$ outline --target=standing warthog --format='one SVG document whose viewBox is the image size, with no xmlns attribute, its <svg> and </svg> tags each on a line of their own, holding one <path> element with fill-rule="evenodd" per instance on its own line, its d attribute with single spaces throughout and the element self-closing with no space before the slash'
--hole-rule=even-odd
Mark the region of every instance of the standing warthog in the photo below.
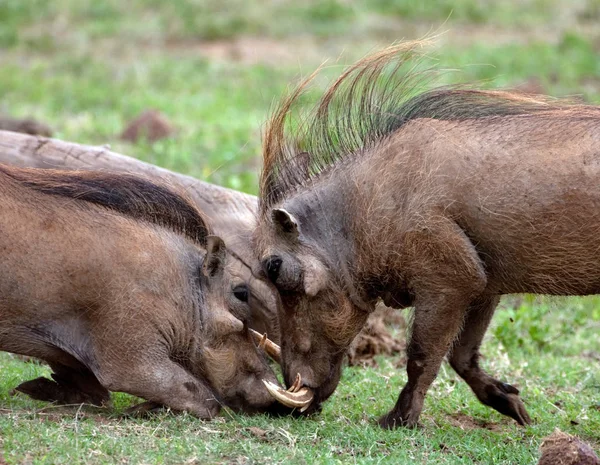
<svg viewBox="0 0 600 465">
<path fill-rule="evenodd" d="M 86 402 L 101 404 L 109 400 L 109 391 L 124 391 L 144 398 L 151 402 L 145 407 L 160 404 L 204 418 L 212 418 L 223 405 L 248 412 L 268 409 L 275 404 L 261 381 L 264 376 L 276 383 L 275 376 L 253 342 L 247 323 L 249 309 L 244 295 L 237 295 L 223 277 L 225 248 L 220 238 L 212 236 L 202 215 L 185 198 L 165 187 L 131 175 L 10 168 L 0 164 L 0 350 L 36 357 L 48 361 L 54 372 L 54 381 L 42 378 L 24 383 L 17 388 L 35 398 L 65 403 Z"/>
<path fill-rule="evenodd" d="M 279 290 L 282 304 L 280 317 L 283 371 L 291 392 L 270 388 L 279 399 L 290 404 L 301 400 L 308 413 L 331 395 L 339 382 L 342 355 L 380 299 L 394 307 L 415 306 L 412 333 L 408 348 L 407 381 L 394 408 L 379 421 L 384 428 L 417 424 L 426 394 L 446 354 L 457 373 L 468 383 L 480 401 L 524 425 L 531 421 L 515 387 L 492 378 L 479 365 L 479 346 L 501 295 L 511 293 L 535 293 L 557 295 L 600 294 L 600 110 L 595 107 L 553 102 L 511 93 L 440 88 L 419 93 L 416 86 L 423 74 L 402 71 L 411 64 L 415 43 L 383 50 L 354 64 L 324 94 L 313 113 L 287 131 L 289 116 L 306 82 L 283 102 L 271 120 L 264 140 L 264 166 L 261 181 L 259 224 L 255 233 L 255 247 L 264 272 Z"/>
</svg>

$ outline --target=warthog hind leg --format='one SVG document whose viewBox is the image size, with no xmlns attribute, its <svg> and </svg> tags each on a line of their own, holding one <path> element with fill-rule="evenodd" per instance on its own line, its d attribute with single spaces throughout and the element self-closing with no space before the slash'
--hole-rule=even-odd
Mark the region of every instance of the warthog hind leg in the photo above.
<svg viewBox="0 0 600 465">
<path fill-rule="evenodd" d="M 493 378 L 479 367 L 479 349 L 483 338 L 499 300 L 499 296 L 483 296 L 472 303 L 468 310 L 461 333 L 451 352 L 450 361 L 452 367 L 469 385 L 479 400 L 484 404 L 493 408 L 503 414 L 511 417 L 521 425 L 531 424 L 531 420 L 519 395 L 519 391 L 514 387 Z"/>
<path fill-rule="evenodd" d="M 53 371 L 52 375 L 53 380 L 44 377 L 40 377 L 23 383 L 16 387 L 15 390 L 26 394 L 34 399 L 62 404 L 79 404 L 83 403 L 101 406 L 107 404 L 110 399 L 110 394 L 107 389 L 102 386 L 92 372 L 84 368 L 80 369 L 73 369 L 61 364 L 49 363 Z"/>
</svg>

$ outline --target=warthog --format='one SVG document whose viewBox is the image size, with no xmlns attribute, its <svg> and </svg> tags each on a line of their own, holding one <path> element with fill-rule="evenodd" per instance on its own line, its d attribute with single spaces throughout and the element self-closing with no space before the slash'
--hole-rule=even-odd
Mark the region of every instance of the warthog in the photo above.
<svg viewBox="0 0 600 465">
<path fill-rule="evenodd" d="M 123 172 L 130 174 L 138 174 L 151 181 L 168 184 L 186 192 L 186 197 L 208 219 L 212 232 L 223 239 L 227 248 L 227 258 L 224 277 L 240 295 L 247 294 L 250 311 L 250 327 L 262 333 L 266 332 L 271 336 L 277 336 L 279 332 L 277 321 L 277 301 L 276 290 L 267 280 L 257 279 L 252 273 L 252 269 L 256 267 L 256 259 L 251 246 L 251 240 L 259 200 L 254 196 L 198 180 L 127 156 L 112 152 L 106 147 L 85 146 L 53 139 L 34 137 L 7 131 L 0 131 L 0 163 L 26 168 L 34 168 Z"/>
<path fill-rule="evenodd" d="M 109 400 L 109 391 L 124 391 L 147 399 L 146 408 L 160 404 L 204 418 L 212 418 L 223 405 L 249 412 L 267 409 L 275 404 L 261 381 L 264 377 L 276 383 L 276 377 L 253 342 L 247 323 L 248 313 L 247 296 L 233 291 L 223 276 L 225 248 L 220 238 L 212 236 L 202 214 L 183 197 L 168 188 L 132 175 L 9 168 L 0 164 L 0 250 L 0 350 L 45 359 L 54 371 L 54 381 L 42 378 L 24 383 L 16 388 L 38 399 L 69 403 L 88 402 L 101 405 Z"/>
<path fill-rule="evenodd" d="M 299 123 L 286 124 L 306 82 L 282 103 L 271 120 L 264 139 L 264 163 L 260 189 L 260 218 L 255 234 L 255 247 L 265 275 L 278 287 L 281 299 L 282 366 L 287 385 L 304 386 L 301 396 L 271 387 L 279 399 L 290 404 L 302 396 L 306 412 L 313 411 L 332 394 L 339 381 L 342 355 L 380 299 L 392 307 L 414 306 L 412 332 L 407 351 L 407 381 L 394 408 L 379 421 L 385 428 L 417 424 L 425 396 L 446 354 L 454 370 L 468 383 L 480 401 L 524 425 L 531 421 L 515 387 L 493 378 L 479 367 L 479 346 L 501 295 L 512 293 L 583 295 L 600 293 L 600 109 L 503 92 L 442 88 L 419 92 L 420 72 L 404 71 L 413 62 L 415 44 L 404 44 L 374 54 L 353 65 L 326 91 L 313 112 Z"/>
</svg>

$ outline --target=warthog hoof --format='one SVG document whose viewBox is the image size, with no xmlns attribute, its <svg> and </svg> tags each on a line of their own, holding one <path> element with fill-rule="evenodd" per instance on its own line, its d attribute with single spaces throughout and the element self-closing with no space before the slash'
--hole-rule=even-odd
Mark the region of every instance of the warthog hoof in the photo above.
<svg viewBox="0 0 600 465">
<path fill-rule="evenodd" d="M 385 429 L 394 429 L 398 427 L 414 428 L 418 427 L 418 419 L 419 415 L 412 415 L 409 413 L 405 420 L 402 416 L 393 410 L 385 415 L 381 417 L 378 421 L 378 425 Z"/>
<path fill-rule="evenodd" d="M 495 383 L 489 384 L 485 387 L 484 394 L 480 400 L 485 404 L 493 408 L 504 415 L 509 416 L 523 426 L 533 423 L 532 422 L 519 395 L 519 390 L 513 386 L 509 384 L 496 381 Z"/>
<path fill-rule="evenodd" d="M 81 404 L 90 404 L 98 406 L 102 406 L 108 404 L 110 400 L 110 396 L 108 391 L 98 389 L 87 392 L 74 385 L 67 385 L 59 383 L 44 377 L 38 378 L 25 382 L 16 387 L 11 393 L 12 394 L 16 391 L 23 393 L 36 400 L 51 402 L 64 405 Z"/>
</svg>

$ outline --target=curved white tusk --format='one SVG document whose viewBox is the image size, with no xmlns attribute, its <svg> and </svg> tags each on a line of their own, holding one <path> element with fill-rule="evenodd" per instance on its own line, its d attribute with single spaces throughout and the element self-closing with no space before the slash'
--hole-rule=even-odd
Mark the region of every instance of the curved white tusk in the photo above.
<svg viewBox="0 0 600 465">
<path fill-rule="evenodd" d="M 280 403 L 288 407 L 295 408 L 299 408 L 300 412 L 304 412 L 310 405 L 315 395 L 309 387 L 303 387 L 294 392 L 287 391 L 270 381 L 262 380 L 269 393 Z"/>
<path fill-rule="evenodd" d="M 294 383 L 290 387 L 288 390 L 288 392 L 290 392 L 294 393 L 299 391 L 299 390 L 302 386 L 302 381 L 301 376 L 298 372 L 297 374 Z"/>
</svg>

